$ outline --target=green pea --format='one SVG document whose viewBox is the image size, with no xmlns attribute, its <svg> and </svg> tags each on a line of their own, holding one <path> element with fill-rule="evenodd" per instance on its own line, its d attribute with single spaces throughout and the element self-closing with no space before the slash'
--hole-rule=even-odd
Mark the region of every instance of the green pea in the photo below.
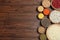
<svg viewBox="0 0 60 40">
<path fill-rule="evenodd" d="M 47 38 L 45 34 L 41 34 L 40 36 L 40 40 L 47 40 Z"/>
</svg>

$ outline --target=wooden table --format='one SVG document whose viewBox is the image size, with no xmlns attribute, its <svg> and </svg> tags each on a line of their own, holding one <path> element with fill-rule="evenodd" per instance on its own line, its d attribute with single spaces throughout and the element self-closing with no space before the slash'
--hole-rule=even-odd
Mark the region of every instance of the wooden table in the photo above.
<svg viewBox="0 0 60 40">
<path fill-rule="evenodd" d="M 36 15 L 37 17 L 38 11 L 37 13 L 36 9 L 40 4 L 41 0 L 0 0 L 0 40 L 39 40 L 39 34 L 37 33 L 37 29 L 39 26 L 39 22 L 41 22 L 37 19 Z"/>
</svg>

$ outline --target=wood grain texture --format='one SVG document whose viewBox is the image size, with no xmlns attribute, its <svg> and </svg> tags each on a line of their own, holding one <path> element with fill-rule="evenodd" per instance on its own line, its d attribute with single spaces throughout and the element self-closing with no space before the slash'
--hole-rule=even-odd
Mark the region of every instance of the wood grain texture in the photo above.
<svg viewBox="0 0 60 40">
<path fill-rule="evenodd" d="M 41 0 L 0 0 L 0 40 L 39 40 L 38 36 L 39 38 L 39 34 L 37 33 L 37 29 L 39 26 L 39 22 L 41 22 L 37 19 L 36 15 L 37 17 L 37 13 L 36 9 L 38 6 L 39 5 L 40 5 Z"/>
</svg>

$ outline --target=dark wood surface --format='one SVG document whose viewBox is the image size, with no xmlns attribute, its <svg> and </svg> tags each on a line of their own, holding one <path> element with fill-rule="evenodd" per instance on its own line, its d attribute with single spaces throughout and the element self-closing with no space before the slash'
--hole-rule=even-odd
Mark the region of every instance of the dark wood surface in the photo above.
<svg viewBox="0 0 60 40">
<path fill-rule="evenodd" d="M 36 10 L 36 9 L 40 4 L 41 0 L 0 0 L 0 40 L 39 40 L 38 36 L 39 38 L 39 34 L 37 33 L 37 29 L 39 26 L 39 22 L 41 22 L 37 19 L 36 15 L 38 14 Z"/>
</svg>

